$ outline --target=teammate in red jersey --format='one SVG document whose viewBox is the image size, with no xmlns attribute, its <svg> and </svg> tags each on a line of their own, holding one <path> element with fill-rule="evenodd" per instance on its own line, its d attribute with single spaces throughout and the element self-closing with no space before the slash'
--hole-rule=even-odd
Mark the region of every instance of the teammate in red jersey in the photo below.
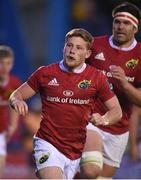
<svg viewBox="0 0 141 180">
<path fill-rule="evenodd" d="M 141 125 L 140 121 L 141 117 L 141 108 L 137 107 L 138 106 L 133 106 L 132 111 L 132 113 L 130 117 L 130 124 L 129 128 L 130 138 L 129 140 L 130 144 L 129 143 L 130 147 L 129 149 L 130 151 L 130 155 L 132 160 L 135 161 L 139 161 L 141 158 L 141 134 L 140 136 L 141 129 Z"/>
<path fill-rule="evenodd" d="M 15 89 L 21 85 L 21 84 L 20 80 L 16 77 L 12 75 L 10 75 L 10 72 L 13 66 L 13 62 L 14 56 L 13 51 L 9 47 L 0 45 L 0 50 L 0 178 L 2 178 L 3 171 L 5 166 L 6 154 L 6 147 L 7 143 L 15 131 L 17 127 L 18 121 L 19 116 L 18 113 L 14 112 L 14 110 L 10 109 L 9 106 L 8 100 L 10 95 Z"/>
<path fill-rule="evenodd" d="M 64 59 L 59 63 L 41 67 L 30 76 L 26 83 L 25 83 L 13 93 L 10 98 L 10 104 L 16 111 L 23 115 L 29 111 L 26 103 L 24 100 L 39 92 L 41 97 L 42 105 L 42 120 L 38 131 L 34 138 L 34 154 L 38 177 L 48 179 L 52 178 L 57 179 L 61 178 L 71 179 L 74 175 L 78 168 L 86 137 L 86 127 L 93 108 L 93 102 L 98 95 L 107 108 L 107 113 L 103 116 L 96 114 L 92 115 L 90 119 L 98 124 L 104 124 L 102 125 L 112 124 L 118 121 L 122 115 L 120 107 L 117 98 L 110 89 L 110 88 L 105 75 L 93 67 L 85 64 L 85 59 L 89 57 L 91 53 L 92 37 L 90 33 L 83 29 L 74 29 L 67 33 L 63 53 Z"/>
<path fill-rule="evenodd" d="M 84 154 L 82 156 L 81 169 L 81 173 L 82 177 L 89 178 L 96 178 L 99 174 L 103 177 L 112 177 L 119 166 L 128 140 L 129 120 L 131 109 L 133 103 L 137 105 L 141 106 L 141 74 L 140 76 L 141 68 L 141 44 L 136 42 L 135 35 L 137 32 L 141 17 L 139 9 L 134 5 L 130 3 L 123 3 L 115 8 L 112 13 L 113 17 L 113 35 L 109 37 L 107 36 L 99 37 L 95 37 L 94 39 L 92 55 L 88 62 L 91 65 L 101 70 L 108 78 L 111 87 L 114 91 L 118 98 L 123 112 L 123 116 L 121 121 L 114 125 L 110 126 L 101 126 L 95 127 L 90 124 L 88 126 L 88 131 L 87 142 L 85 148 Z M 105 108 L 99 99 L 95 104 L 95 110 L 102 115 L 105 113 Z M 95 154 L 91 155 L 86 163 L 83 161 L 83 157 L 87 151 L 94 151 L 95 149 Z M 103 158 L 100 155 L 100 151 L 102 155 L 103 150 Z M 97 135 L 97 141 L 94 140 Z M 102 139 L 105 142 L 102 145 Z M 104 165 L 103 163 L 103 159 L 104 157 Z"/>
</svg>

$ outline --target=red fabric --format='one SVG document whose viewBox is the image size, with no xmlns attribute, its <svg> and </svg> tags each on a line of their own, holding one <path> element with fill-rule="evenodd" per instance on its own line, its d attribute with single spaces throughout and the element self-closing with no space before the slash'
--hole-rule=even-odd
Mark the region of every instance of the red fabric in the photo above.
<svg viewBox="0 0 141 180">
<path fill-rule="evenodd" d="M 16 76 L 10 75 L 9 80 L 6 86 L 2 87 L 1 85 L 0 88 L 0 132 L 2 132 L 6 130 L 8 125 L 9 119 L 10 118 L 9 115 L 9 107 L 8 100 L 10 95 L 15 89 L 21 85 L 21 81 Z"/>
<path fill-rule="evenodd" d="M 88 122 L 88 117 L 92 110 L 92 106 L 94 99 L 95 101 L 96 96 L 100 96 L 102 101 L 106 101 L 114 95 L 111 91 L 108 84 L 106 80 L 106 76 L 102 73 L 94 68 L 88 65 L 84 71 L 80 74 L 74 73 L 69 73 L 65 72 L 60 69 L 59 64 L 53 64 L 46 67 L 42 67 L 32 74 L 29 78 L 27 82 L 31 88 L 40 93 L 42 102 L 42 119 L 40 128 L 37 133 L 37 136 L 52 143 L 55 147 L 69 158 L 71 159 L 75 159 L 80 157 L 82 152 L 85 141 L 86 135 L 86 126 Z M 87 83 L 83 83 L 85 79 L 89 85 L 86 85 Z"/>
<path fill-rule="evenodd" d="M 111 127 L 106 127 L 100 126 L 100 128 L 104 130 L 113 134 L 120 134 L 125 132 L 128 131 L 129 127 L 129 118 L 131 111 L 131 107 L 132 105 L 126 97 L 126 96 L 122 91 L 120 87 L 118 82 L 113 78 L 111 76 L 110 69 L 110 65 L 114 65 L 121 66 L 124 70 L 129 80 L 133 85 L 137 87 L 141 87 L 141 74 L 140 76 L 141 70 L 141 44 L 139 43 L 136 45 L 134 49 L 126 51 L 124 51 L 117 49 L 112 48 L 109 43 L 109 37 L 107 36 L 103 36 L 101 37 L 95 37 L 94 39 L 93 48 L 93 52 L 91 57 L 88 61 L 89 64 L 99 69 L 104 72 L 107 76 L 109 81 L 112 85 L 113 89 L 119 100 L 123 111 L 123 117 L 121 121 L 120 121 L 115 125 L 109 126 Z M 95 104 L 96 106 L 96 111 L 102 114 L 106 113 L 105 112 L 105 109 L 99 99 Z M 100 54 L 101 52 L 101 55 L 97 55 Z M 133 63 L 130 62 L 135 62 Z"/>
</svg>

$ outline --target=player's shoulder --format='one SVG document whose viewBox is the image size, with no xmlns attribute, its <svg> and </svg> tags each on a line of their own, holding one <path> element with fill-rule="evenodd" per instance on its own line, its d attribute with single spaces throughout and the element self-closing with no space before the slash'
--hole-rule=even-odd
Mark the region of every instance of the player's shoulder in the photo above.
<svg viewBox="0 0 141 180">
<path fill-rule="evenodd" d="M 141 46 L 141 42 L 137 42 L 137 48 L 139 48 L 140 50 Z"/>
<path fill-rule="evenodd" d="M 89 73 L 94 74 L 92 75 L 99 77 L 97 76 L 102 77 L 106 77 L 106 75 L 100 70 L 95 67 L 88 64 L 87 63 L 87 68 L 89 72 Z"/>
<path fill-rule="evenodd" d="M 11 74 L 9 76 L 10 81 L 9 79 L 9 84 L 12 86 L 17 87 L 21 85 L 22 83 L 22 81 L 17 75 Z"/>
<path fill-rule="evenodd" d="M 104 46 L 104 47 L 108 45 L 109 43 L 109 36 L 107 35 L 103 35 L 105 36 L 98 36 L 94 37 L 93 44 L 92 48 L 96 49 L 94 48 L 99 47 L 97 48 L 102 47 Z"/>
<path fill-rule="evenodd" d="M 141 42 L 137 42 L 137 44 L 133 49 L 134 54 L 138 57 L 139 61 L 141 61 Z M 131 50 L 131 52 L 132 52 L 132 51 Z"/>
<path fill-rule="evenodd" d="M 40 66 L 36 71 L 39 73 L 46 72 L 57 68 L 59 64 L 60 63 L 54 63 L 44 66 Z"/>
<path fill-rule="evenodd" d="M 93 43 L 98 42 L 108 41 L 109 37 L 108 35 L 105 35 L 101 36 L 95 36 L 93 42 Z"/>
<path fill-rule="evenodd" d="M 13 81 L 21 82 L 21 80 L 17 75 L 11 74 L 10 74 L 9 78 L 10 76 L 10 81 L 14 82 Z"/>
</svg>

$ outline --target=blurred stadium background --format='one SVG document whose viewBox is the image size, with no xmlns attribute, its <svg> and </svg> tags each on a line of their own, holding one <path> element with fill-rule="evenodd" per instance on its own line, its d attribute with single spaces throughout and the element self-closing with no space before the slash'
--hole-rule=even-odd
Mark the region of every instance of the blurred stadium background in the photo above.
<svg viewBox="0 0 141 180">
<path fill-rule="evenodd" d="M 85 28 L 95 36 L 107 34 L 111 34 L 112 20 L 111 13 L 113 8 L 124 0 L 106 0 L 108 1 L 100 0 L 0 0 L 0 44 L 8 45 L 13 48 L 15 55 L 15 63 L 13 73 L 19 76 L 23 81 L 37 68 L 42 65 L 46 65 L 58 61 L 62 59 L 62 51 L 66 32 L 73 28 L 78 27 Z M 30 124 L 26 123 L 21 119 L 18 130 L 8 146 L 8 155 L 5 173 L 5 178 L 35 178 L 31 156 L 32 146 L 31 141 L 31 137 L 39 123 L 40 103 L 37 97 L 33 102 L 29 102 L 31 111 L 31 116 L 26 118 L 27 120 L 32 119 Z M 141 161 L 136 163 L 131 161 L 127 150 L 120 169 L 115 176 L 115 178 L 141 178 Z M 140 0 L 132 0 L 132 2 L 141 8 Z M 141 41 L 141 29 L 137 36 L 137 40 Z M 35 115 L 37 119 L 37 124 L 32 122 L 36 122 Z M 35 127 L 29 128 L 30 125 Z"/>
</svg>

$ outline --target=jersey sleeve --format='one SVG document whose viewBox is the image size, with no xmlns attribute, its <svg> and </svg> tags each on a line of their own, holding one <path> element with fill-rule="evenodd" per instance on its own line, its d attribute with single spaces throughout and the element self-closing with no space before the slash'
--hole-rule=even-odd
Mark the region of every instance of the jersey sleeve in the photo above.
<svg viewBox="0 0 141 180">
<path fill-rule="evenodd" d="M 98 76 L 97 81 L 98 95 L 97 93 L 98 97 L 98 98 L 102 99 L 100 100 L 104 102 L 110 99 L 114 96 L 115 96 L 114 92 L 110 89 L 110 85 L 106 76 L 101 72 L 99 72 L 99 76 Z"/>
<path fill-rule="evenodd" d="M 42 72 L 44 67 L 43 66 L 39 68 L 34 72 L 33 72 L 29 78 L 28 78 L 27 82 L 30 87 L 36 92 L 38 92 L 40 88 L 41 82 Z"/>
</svg>

